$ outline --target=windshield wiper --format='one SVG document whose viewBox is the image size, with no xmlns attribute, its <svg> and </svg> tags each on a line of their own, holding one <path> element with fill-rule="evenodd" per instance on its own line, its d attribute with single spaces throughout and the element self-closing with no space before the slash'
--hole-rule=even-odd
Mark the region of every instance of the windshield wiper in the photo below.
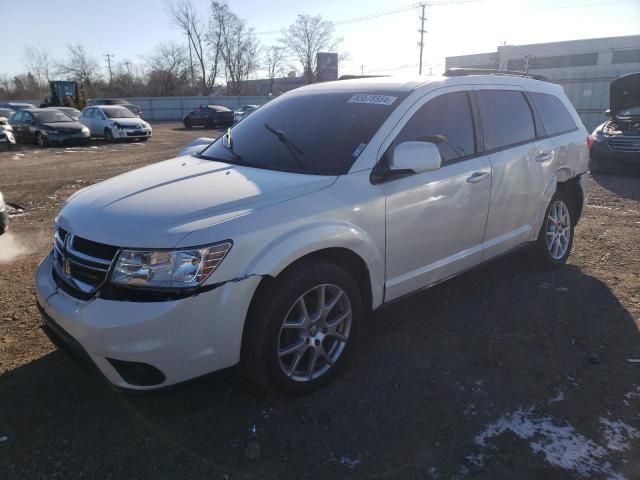
<svg viewBox="0 0 640 480">
<path fill-rule="evenodd" d="M 303 155 L 303 152 L 294 144 L 290 141 L 283 131 L 277 130 L 273 127 L 266 123 L 265 122 L 264 126 L 267 130 L 276 135 L 281 142 L 285 144 L 300 168 L 302 170 L 304 170 L 304 166 L 299 155 Z"/>
</svg>

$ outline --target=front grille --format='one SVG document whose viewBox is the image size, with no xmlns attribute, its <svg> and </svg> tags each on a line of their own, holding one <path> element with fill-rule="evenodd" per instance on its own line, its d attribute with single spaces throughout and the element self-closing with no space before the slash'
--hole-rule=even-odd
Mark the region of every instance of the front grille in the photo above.
<svg viewBox="0 0 640 480">
<path fill-rule="evenodd" d="M 78 134 L 82 133 L 82 130 L 81 129 L 73 128 L 59 128 L 57 129 L 60 133 L 65 134 Z"/>
<path fill-rule="evenodd" d="M 138 124 L 134 124 L 136 125 L 122 125 L 121 128 L 124 129 L 139 129 L 143 128 L 142 125 Z"/>
<path fill-rule="evenodd" d="M 617 136 L 619 137 L 610 138 L 608 142 L 611 149 L 616 151 L 635 152 L 640 152 L 640 136 Z"/>
<path fill-rule="evenodd" d="M 113 246 L 96 242 L 73 235 L 61 228 L 57 228 L 54 237 L 53 263 L 55 276 L 60 280 L 65 282 L 70 289 L 76 291 L 83 296 L 94 293 L 106 280 L 111 264 L 118 252 L 118 248 Z"/>
</svg>

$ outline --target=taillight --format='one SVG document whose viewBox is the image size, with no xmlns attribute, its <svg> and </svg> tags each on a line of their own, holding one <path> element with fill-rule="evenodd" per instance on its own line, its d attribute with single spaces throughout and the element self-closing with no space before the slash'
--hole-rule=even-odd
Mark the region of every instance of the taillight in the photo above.
<svg viewBox="0 0 640 480">
<path fill-rule="evenodd" d="M 594 142 L 594 140 L 591 134 L 590 133 L 587 137 L 587 145 L 589 150 L 591 150 L 592 146 Z"/>
</svg>

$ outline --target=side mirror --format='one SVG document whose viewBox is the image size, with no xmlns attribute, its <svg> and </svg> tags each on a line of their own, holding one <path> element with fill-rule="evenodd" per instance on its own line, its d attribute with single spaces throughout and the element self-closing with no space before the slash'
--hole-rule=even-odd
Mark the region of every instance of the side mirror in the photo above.
<svg viewBox="0 0 640 480">
<path fill-rule="evenodd" d="M 611 117 L 611 111 L 612 110 L 608 109 L 604 112 L 605 114 L 605 116 L 610 117 Z"/>
<path fill-rule="evenodd" d="M 392 171 L 401 171 L 419 173 L 431 171 L 439 169 L 442 163 L 442 159 L 438 148 L 434 143 L 419 141 L 410 141 L 399 144 L 393 151 L 392 157 L 389 166 Z"/>
</svg>

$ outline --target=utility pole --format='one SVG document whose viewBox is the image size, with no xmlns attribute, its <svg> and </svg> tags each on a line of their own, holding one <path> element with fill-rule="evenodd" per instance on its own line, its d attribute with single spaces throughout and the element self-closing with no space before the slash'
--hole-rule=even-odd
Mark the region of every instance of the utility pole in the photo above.
<svg viewBox="0 0 640 480">
<path fill-rule="evenodd" d="M 426 33 L 424 26 L 426 18 L 425 17 L 425 11 L 426 3 L 420 3 L 421 10 L 421 14 L 420 18 L 421 22 L 421 28 L 418 30 L 420 34 L 420 40 L 419 44 L 420 49 L 419 64 L 419 74 L 422 74 L 423 55 L 424 39 L 424 33 Z"/>
<path fill-rule="evenodd" d="M 361 76 L 364 76 L 364 64 L 361 64 Z"/>
<path fill-rule="evenodd" d="M 104 54 L 104 56 L 106 59 L 107 64 L 109 73 L 109 86 L 113 85 L 112 84 L 112 73 L 111 62 L 111 58 L 116 56 L 113 54 L 111 54 L 107 53 L 109 54 Z"/>
</svg>

